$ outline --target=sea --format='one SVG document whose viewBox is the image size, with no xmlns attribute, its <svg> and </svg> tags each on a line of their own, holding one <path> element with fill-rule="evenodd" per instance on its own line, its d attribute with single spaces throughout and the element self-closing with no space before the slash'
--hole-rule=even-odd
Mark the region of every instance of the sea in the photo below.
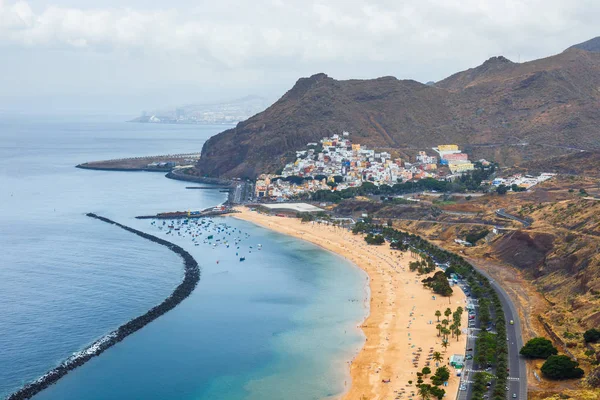
<svg viewBox="0 0 600 400">
<path fill-rule="evenodd" d="M 84 117 L 13 115 L 0 115 L 0 398 L 4 398 L 132 318 L 142 314 L 168 296 L 183 277 L 183 260 L 166 248 L 108 224 L 84 216 L 90 211 L 176 243 L 188 251 L 201 265 L 201 279 L 195 291 L 177 307 L 66 376 L 33 398 L 37 400 L 66 400 L 144 399 L 149 400 L 320 399 L 338 397 L 350 384 L 348 363 L 364 344 L 364 336 L 357 327 L 368 313 L 366 274 L 341 257 L 309 243 L 227 217 L 213 219 L 212 224 L 222 224 L 245 238 L 238 246 L 215 246 L 180 235 L 168 234 L 151 220 L 137 220 L 135 216 L 167 211 L 199 210 L 223 203 L 226 195 L 218 190 L 186 190 L 190 183 L 166 179 L 162 173 L 93 171 L 74 168 L 81 162 L 136 156 L 198 152 L 207 139 L 228 127 L 220 126 L 135 124 L 124 122 L 124 118 L 97 116 Z M 243 263 L 235 253 L 246 256 Z"/>
</svg>

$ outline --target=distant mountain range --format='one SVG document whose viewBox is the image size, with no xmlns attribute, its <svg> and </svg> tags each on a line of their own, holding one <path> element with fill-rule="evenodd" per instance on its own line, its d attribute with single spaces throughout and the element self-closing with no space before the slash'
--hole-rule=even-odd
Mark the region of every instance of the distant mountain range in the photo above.
<svg viewBox="0 0 600 400">
<path fill-rule="evenodd" d="M 268 100 L 262 97 L 256 96 L 247 96 L 242 98 L 220 103 L 196 104 L 182 106 L 173 109 L 152 111 L 132 120 L 131 122 L 147 123 L 192 124 L 234 124 L 240 121 L 247 119 L 265 109 L 269 104 Z"/>
<path fill-rule="evenodd" d="M 478 67 L 460 72 L 434 84 L 386 77 L 376 79 L 338 81 L 322 73 L 299 79 L 292 89 L 266 110 L 213 137 L 205 143 L 196 173 L 200 175 L 226 177 L 254 177 L 263 172 L 275 172 L 294 157 L 294 152 L 323 137 L 346 130 L 350 132 L 353 141 L 381 149 L 388 149 L 402 155 L 428 149 L 438 144 L 457 144 L 470 153 L 473 159 L 484 158 L 508 165 L 565 154 L 580 150 L 600 149 L 600 53 L 596 51 L 600 39 L 596 38 L 572 47 L 557 55 L 524 63 L 515 63 L 501 56 L 491 58 Z"/>
</svg>

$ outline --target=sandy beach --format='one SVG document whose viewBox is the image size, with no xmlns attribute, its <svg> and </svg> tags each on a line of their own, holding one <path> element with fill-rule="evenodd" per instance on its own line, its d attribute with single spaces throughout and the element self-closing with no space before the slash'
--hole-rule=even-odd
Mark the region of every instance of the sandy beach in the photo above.
<svg viewBox="0 0 600 400">
<path fill-rule="evenodd" d="M 365 271 L 369 275 L 370 297 L 370 314 L 360 326 L 366 336 L 365 345 L 350 364 L 351 382 L 347 382 L 347 391 L 341 398 L 351 400 L 403 399 L 419 398 L 415 385 L 418 373 L 428 364 L 434 373 L 437 362 L 429 359 L 432 352 L 439 351 L 444 359 L 438 366 L 445 365 L 452 354 L 464 354 L 466 340 L 467 312 L 463 313 L 462 330 L 458 340 L 450 337 L 448 349 L 443 350 L 441 337 L 437 337 L 435 310 L 443 311 L 450 307 L 453 312 L 459 306 L 465 307 L 466 296 L 456 285 L 452 297 L 436 296 L 420 282 L 424 277 L 408 270 L 408 263 L 413 259 L 409 254 L 390 249 L 389 245 L 373 246 L 367 245 L 361 235 L 354 235 L 345 229 L 317 223 L 302 223 L 300 219 L 270 216 L 241 207 L 233 217 L 248 221 L 272 230 L 311 242 L 344 257 Z M 454 368 L 450 367 L 451 377 L 446 389 L 446 398 L 451 399 L 456 397 L 459 381 Z M 427 376 L 423 383 L 431 383 Z"/>
</svg>

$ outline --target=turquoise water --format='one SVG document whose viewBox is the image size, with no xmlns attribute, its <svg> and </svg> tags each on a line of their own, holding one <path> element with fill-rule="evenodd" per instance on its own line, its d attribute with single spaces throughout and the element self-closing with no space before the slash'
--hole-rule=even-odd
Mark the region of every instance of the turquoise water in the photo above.
<svg viewBox="0 0 600 400">
<path fill-rule="evenodd" d="M 0 242 L 0 294 L 0 397 L 6 396 L 22 384 L 36 378 L 73 353 L 161 301 L 182 278 L 182 266 L 178 257 L 164 248 L 113 227 L 85 217 L 84 212 L 94 212 L 180 244 L 196 258 L 202 267 L 202 278 L 195 292 L 181 305 L 70 374 L 34 399 L 318 399 L 343 392 L 347 363 L 364 341 L 356 327 L 365 315 L 365 274 L 344 260 L 313 245 L 233 219 L 218 219 L 250 235 L 244 246 L 262 244 L 264 250 L 248 253 L 242 264 L 231 247 L 194 246 L 189 237 L 170 237 L 145 220 L 134 220 L 135 215 L 171 210 L 201 209 L 224 201 L 224 194 L 217 191 L 185 190 L 186 183 L 169 180 L 156 173 L 84 171 L 72 167 L 85 161 L 126 156 L 187 152 L 199 149 L 204 141 L 223 127 L 133 125 L 117 121 L 14 118 L 0 122 L 0 156 L 4 161 L 0 170 Z"/>
</svg>

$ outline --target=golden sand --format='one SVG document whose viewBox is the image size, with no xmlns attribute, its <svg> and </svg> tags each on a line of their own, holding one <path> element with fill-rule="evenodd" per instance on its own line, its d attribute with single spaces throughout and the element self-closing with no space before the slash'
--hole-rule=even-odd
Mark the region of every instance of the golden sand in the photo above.
<svg viewBox="0 0 600 400">
<path fill-rule="evenodd" d="M 429 359 L 432 351 L 439 351 L 445 359 L 439 365 L 446 365 L 451 354 L 464 354 L 466 339 L 465 332 L 457 338 L 450 338 L 448 349 L 443 350 L 441 337 L 437 337 L 435 310 L 443 312 L 449 307 L 454 312 L 459 305 L 464 308 L 466 297 L 459 287 L 455 285 L 452 297 L 436 296 L 419 281 L 425 277 L 409 271 L 408 264 L 413 259 L 409 254 L 390 249 L 388 245 L 375 246 L 367 245 L 361 235 L 354 235 L 345 229 L 317 223 L 302 223 L 299 219 L 271 216 L 240 207 L 234 217 L 245 220 L 275 231 L 308 241 L 338 254 L 354 263 L 368 274 L 370 290 L 370 314 L 360 326 L 366 336 L 366 340 L 362 349 L 350 363 L 351 383 L 347 383 L 347 391 L 342 395 L 342 399 L 355 400 L 402 399 L 419 398 L 416 387 L 417 375 L 428 362 L 431 369 L 435 373 L 436 362 Z M 450 366 L 451 376 L 448 386 L 444 387 L 447 399 L 455 399 L 458 390 L 459 380 L 454 369 Z M 468 313 L 464 312 L 461 329 L 466 329 Z M 423 383 L 431 383 L 427 376 Z"/>
</svg>

